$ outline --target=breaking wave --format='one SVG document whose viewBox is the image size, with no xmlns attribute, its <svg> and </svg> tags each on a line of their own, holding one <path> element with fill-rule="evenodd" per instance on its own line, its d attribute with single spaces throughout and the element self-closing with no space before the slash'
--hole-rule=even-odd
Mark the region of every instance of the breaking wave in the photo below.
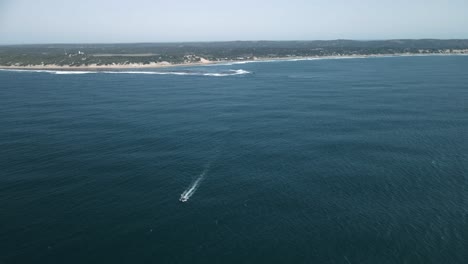
<svg viewBox="0 0 468 264">
<path fill-rule="evenodd" d="M 240 69 L 236 70 L 230 70 L 219 72 L 208 72 L 186 71 L 80 71 L 52 70 L 46 70 L 14 69 L 0 69 L 1 71 L 24 72 L 30 72 L 45 73 L 61 75 L 72 74 L 134 74 L 157 75 L 170 75 L 193 76 L 205 76 L 220 77 L 240 75 L 250 74 L 251 72 L 244 70 Z"/>
<path fill-rule="evenodd" d="M 231 70 L 220 72 L 215 73 L 209 72 L 202 72 L 180 71 L 172 71 L 168 72 L 160 71 L 162 72 L 150 71 L 104 71 L 101 73 L 116 74 L 144 74 L 165 75 L 178 75 L 199 76 L 212 76 L 217 77 L 230 76 L 237 75 L 250 74 L 251 72 L 244 70 L 241 69 L 237 70 Z"/>
<path fill-rule="evenodd" d="M 40 73 L 59 74 L 89 74 L 96 73 L 98 72 L 90 71 L 74 71 L 56 70 L 40 70 L 22 69 L 0 69 L 0 71 L 20 72 L 33 72 Z"/>
</svg>

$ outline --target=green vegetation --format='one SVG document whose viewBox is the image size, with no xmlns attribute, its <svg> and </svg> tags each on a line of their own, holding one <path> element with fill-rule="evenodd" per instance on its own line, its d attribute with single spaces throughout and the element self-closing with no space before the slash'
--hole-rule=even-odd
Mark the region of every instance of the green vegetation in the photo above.
<svg viewBox="0 0 468 264">
<path fill-rule="evenodd" d="M 254 41 L 179 43 L 149 43 L 127 44 L 58 44 L 36 45 L 16 45 L 0 46 L 0 66 L 56 65 L 82 66 L 91 65 L 103 65 L 139 63 L 144 64 L 167 62 L 174 64 L 190 63 L 199 62 L 202 58 L 213 61 L 250 60 L 258 58 L 301 57 L 331 56 L 370 55 L 399 54 L 407 53 L 418 54 L 446 54 L 459 53 L 468 54 L 468 40 L 440 40 L 427 39 L 423 40 L 402 40 L 368 41 L 339 40 L 325 41 Z"/>
</svg>

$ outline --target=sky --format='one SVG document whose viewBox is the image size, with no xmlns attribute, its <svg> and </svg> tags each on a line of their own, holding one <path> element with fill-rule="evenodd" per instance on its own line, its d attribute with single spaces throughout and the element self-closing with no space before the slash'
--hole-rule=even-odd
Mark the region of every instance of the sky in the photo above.
<svg viewBox="0 0 468 264">
<path fill-rule="evenodd" d="M 352 39 L 364 40 L 379 39 L 416 38 L 468 38 L 468 0 L 277 0 L 130 0 L 0 0 L 0 44 L 65 43 L 164 42 L 252 40 L 309 40 Z"/>
</svg>

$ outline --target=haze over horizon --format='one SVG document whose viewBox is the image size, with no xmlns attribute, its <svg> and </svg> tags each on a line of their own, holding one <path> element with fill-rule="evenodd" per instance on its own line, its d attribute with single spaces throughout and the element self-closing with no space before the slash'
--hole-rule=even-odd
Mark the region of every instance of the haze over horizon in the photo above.
<svg viewBox="0 0 468 264">
<path fill-rule="evenodd" d="M 250 40 L 319 40 L 342 39 L 368 40 L 385 39 L 421 39 L 426 38 L 449 39 L 468 39 L 468 15 L 468 1 L 460 0 L 439 1 L 433 0 L 424 1 L 416 0 L 409 3 L 403 0 L 387 1 L 355 0 L 345 1 L 341 0 L 319 1 L 291 0 L 286 3 L 278 0 L 259 0 L 253 4 L 246 0 L 240 0 L 233 2 L 220 2 L 212 0 L 174 2 L 141 0 L 131 1 L 92 0 L 74 1 L 47 0 L 34 2 L 23 0 L 0 0 L 0 44 L 69 43 L 121 43 L 154 42 L 219 41 Z"/>
</svg>

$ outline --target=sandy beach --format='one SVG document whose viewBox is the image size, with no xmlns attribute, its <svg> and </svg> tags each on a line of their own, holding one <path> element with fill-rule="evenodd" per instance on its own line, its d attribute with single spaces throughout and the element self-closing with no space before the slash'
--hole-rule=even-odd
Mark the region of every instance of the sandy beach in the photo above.
<svg viewBox="0 0 468 264">
<path fill-rule="evenodd" d="M 51 65 L 38 65 L 16 66 L 8 66 L 0 65 L 0 69 L 6 69 L 45 70 L 99 70 L 122 69 L 131 69 L 154 68 L 166 68 L 170 67 L 193 66 L 198 66 L 216 63 L 220 62 L 213 62 L 206 60 L 200 62 L 194 63 L 188 63 L 174 64 L 167 62 L 152 62 L 148 64 L 139 63 L 121 64 L 113 64 L 99 65 L 95 64 L 75 66 L 63 65 L 49 64 Z"/>
<path fill-rule="evenodd" d="M 119 64 L 113 64 L 99 65 L 95 64 L 75 66 L 50 64 L 51 65 L 38 65 L 16 66 L 12 66 L 0 65 L 0 69 L 31 70 L 62 70 L 66 71 L 81 70 L 93 71 L 106 70 L 142 69 L 157 68 L 182 67 L 195 66 L 202 66 L 218 64 L 239 64 L 257 62 L 280 61 L 294 61 L 309 60 L 332 59 L 342 59 L 365 58 L 393 57 L 412 56 L 467 56 L 468 54 L 462 53 L 427 53 L 423 54 L 419 53 L 400 53 L 398 54 L 387 54 L 365 55 L 347 55 L 325 56 L 299 56 L 277 57 L 262 57 L 251 60 L 233 60 L 211 61 L 202 58 L 200 62 L 186 63 L 175 64 L 167 62 L 153 62 L 146 64 L 141 63 Z"/>
</svg>

